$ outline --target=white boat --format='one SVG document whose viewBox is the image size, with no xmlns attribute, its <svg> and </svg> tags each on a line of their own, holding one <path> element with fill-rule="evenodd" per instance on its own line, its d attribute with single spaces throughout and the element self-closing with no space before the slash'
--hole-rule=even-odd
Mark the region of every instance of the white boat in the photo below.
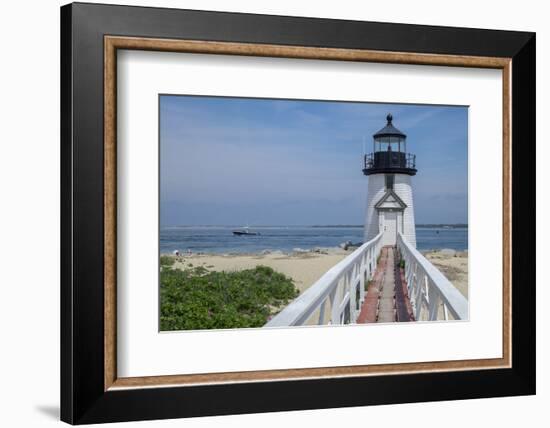
<svg viewBox="0 0 550 428">
<path fill-rule="evenodd" d="M 234 230 L 233 229 L 232 233 L 237 236 L 256 236 L 261 234 L 258 232 L 250 231 L 248 227 L 243 227 L 245 228 Z"/>
</svg>

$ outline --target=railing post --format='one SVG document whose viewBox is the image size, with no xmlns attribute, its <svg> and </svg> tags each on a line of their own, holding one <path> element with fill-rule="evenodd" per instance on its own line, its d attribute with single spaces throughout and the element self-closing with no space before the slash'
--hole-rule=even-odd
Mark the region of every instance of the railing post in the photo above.
<svg viewBox="0 0 550 428">
<path fill-rule="evenodd" d="M 331 312 L 331 316 L 329 322 L 330 324 L 334 324 L 334 318 L 335 308 L 337 305 L 337 289 L 339 285 L 337 284 L 335 288 L 330 292 L 329 298 L 331 306 L 330 310 Z"/>
<path fill-rule="evenodd" d="M 372 254 L 371 267 L 372 267 L 371 272 L 373 276 L 377 266 L 377 259 L 380 251 L 379 244 L 377 241 L 376 245 L 375 250 Z"/>
<path fill-rule="evenodd" d="M 375 248 L 370 248 L 369 259 L 369 278 L 367 279 L 371 280 L 373 278 L 375 270 L 376 270 L 376 260 L 375 262 L 376 256 L 376 252 Z"/>
<path fill-rule="evenodd" d="M 361 261 L 360 276 L 360 281 L 359 285 L 360 289 L 359 293 L 360 295 L 360 304 L 364 303 L 365 297 L 365 275 L 367 274 L 367 270 L 366 261 L 365 262 L 366 257 L 362 257 Z"/>
<path fill-rule="evenodd" d="M 412 286 L 410 291 L 409 291 L 415 316 L 416 320 L 418 310 L 422 303 L 418 300 L 418 291 L 420 288 L 419 283 L 419 279 L 417 269 L 417 264 L 412 260 L 413 265 L 412 282 Z"/>
<path fill-rule="evenodd" d="M 405 256 L 405 266 L 406 278 L 409 278 L 411 274 L 412 268 L 411 263 L 411 259 L 407 253 Z"/>
<path fill-rule="evenodd" d="M 341 314 L 339 310 L 340 305 L 345 295 L 345 284 L 341 283 L 344 282 L 344 277 L 341 276 L 337 283 L 336 287 L 334 289 L 334 297 L 332 302 L 331 311 L 331 324 L 341 324 Z"/>
<path fill-rule="evenodd" d="M 367 280 L 368 280 L 372 279 L 373 273 L 373 253 L 372 249 L 369 249 L 368 258 L 368 275 Z"/>
<path fill-rule="evenodd" d="M 428 287 L 429 304 L 428 315 L 428 320 L 431 321 L 437 320 L 438 315 L 439 301 L 439 294 L 436 290 L 431 284 L 430 280 L 427 281 Z"/>
<path fill-rule="evenodd" d="M 355 322 L 356 300 L 356 295 L 355 274 L 355 266 L 347 276 L 347 283 L 346 288 L 349 294 L 349 300 L 348 304 L 350 316 L 350 323 Z"/>
<path fill-rule="evenodd" d="M 326 305 L 326 298 L 322 303 L 320 307 L 320 312 L 318 321 L 318 325 L 322 325 L 324 324 Z"/>
<path fill-rule="evenodd" d="M 418 283 L 416 293 L 416 310 L 415 319 L 419 321 L 422 313 L 422 309 L 424 305 L 424 294 L 425 286 L 427 279 L 425 274 L 422 275 L 422 277 L 421 281 L 418 281 L 418 271 L 417 274 L 417 279 Z M 417 267 L 418 269 L 418 264 Z"/>
</svg>

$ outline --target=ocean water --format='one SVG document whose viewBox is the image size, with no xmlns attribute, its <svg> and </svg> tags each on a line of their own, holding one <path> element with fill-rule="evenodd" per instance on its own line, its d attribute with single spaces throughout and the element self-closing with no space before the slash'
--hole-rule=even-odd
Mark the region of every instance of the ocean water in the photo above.
<svg viewBox="0 0 550 428">
<path fill-rule="evenodd" d="M 235 236 L 231 231 L 242 228 L 226 226 L 176 226 L 172 227 L 161 227 L 160 232 L 160 253 L 170 253 L 176 250 L 183 252 L 191 251 L 195 253 L 256 253 L 266 250 L 280 250 L 284 252 L 289 252 L 297 248 L 306 250 L 318 247 L 337 247 L 342 243 L 348 241 L 359 244 L 363 239 L 363 227 L 329 227 L 307 226 L 266 226 L 250 228 L 251 231 L 260 232 L 259 236 Z M 468 228 L 459 228 L 416 227 L 417 249 L 426 250 L 449 248 L 459 251 L 468 250 Z"/>
</svg>

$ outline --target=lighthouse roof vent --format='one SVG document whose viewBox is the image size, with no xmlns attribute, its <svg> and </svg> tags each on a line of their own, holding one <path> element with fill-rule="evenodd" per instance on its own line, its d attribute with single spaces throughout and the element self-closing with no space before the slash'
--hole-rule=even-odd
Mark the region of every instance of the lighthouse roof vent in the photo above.
<svg viewBox="0 0 550 428">
<path fill-rule="evenodd" d="M 393 117 L 390 113 L 386 116 L 387 122 L 386 126 L 373 135 L 374 138 L 389 137 L 395 137 L 406 138 L 406 135 L 396 128 L 394 127 L 392 123 Z"/>
</svg>

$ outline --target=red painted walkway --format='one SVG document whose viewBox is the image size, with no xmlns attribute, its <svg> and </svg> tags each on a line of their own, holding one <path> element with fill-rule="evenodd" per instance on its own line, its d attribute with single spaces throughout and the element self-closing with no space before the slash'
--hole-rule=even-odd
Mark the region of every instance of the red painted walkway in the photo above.
<svg viewBox="0 0 550 428">
<path fill-rule="evenodd" d="M 414 317 L 408 294 L 403 270 L 399 265 L 399 259 L 396 248 L 391 246 L 387 246 L 382 248 L 374 275 L 368 286 L 366 297 L 356 323 L 372 323 L 379 322 L 383 323 L 392 322 L 401 322 L 414 321 Z"/>
</svg>

